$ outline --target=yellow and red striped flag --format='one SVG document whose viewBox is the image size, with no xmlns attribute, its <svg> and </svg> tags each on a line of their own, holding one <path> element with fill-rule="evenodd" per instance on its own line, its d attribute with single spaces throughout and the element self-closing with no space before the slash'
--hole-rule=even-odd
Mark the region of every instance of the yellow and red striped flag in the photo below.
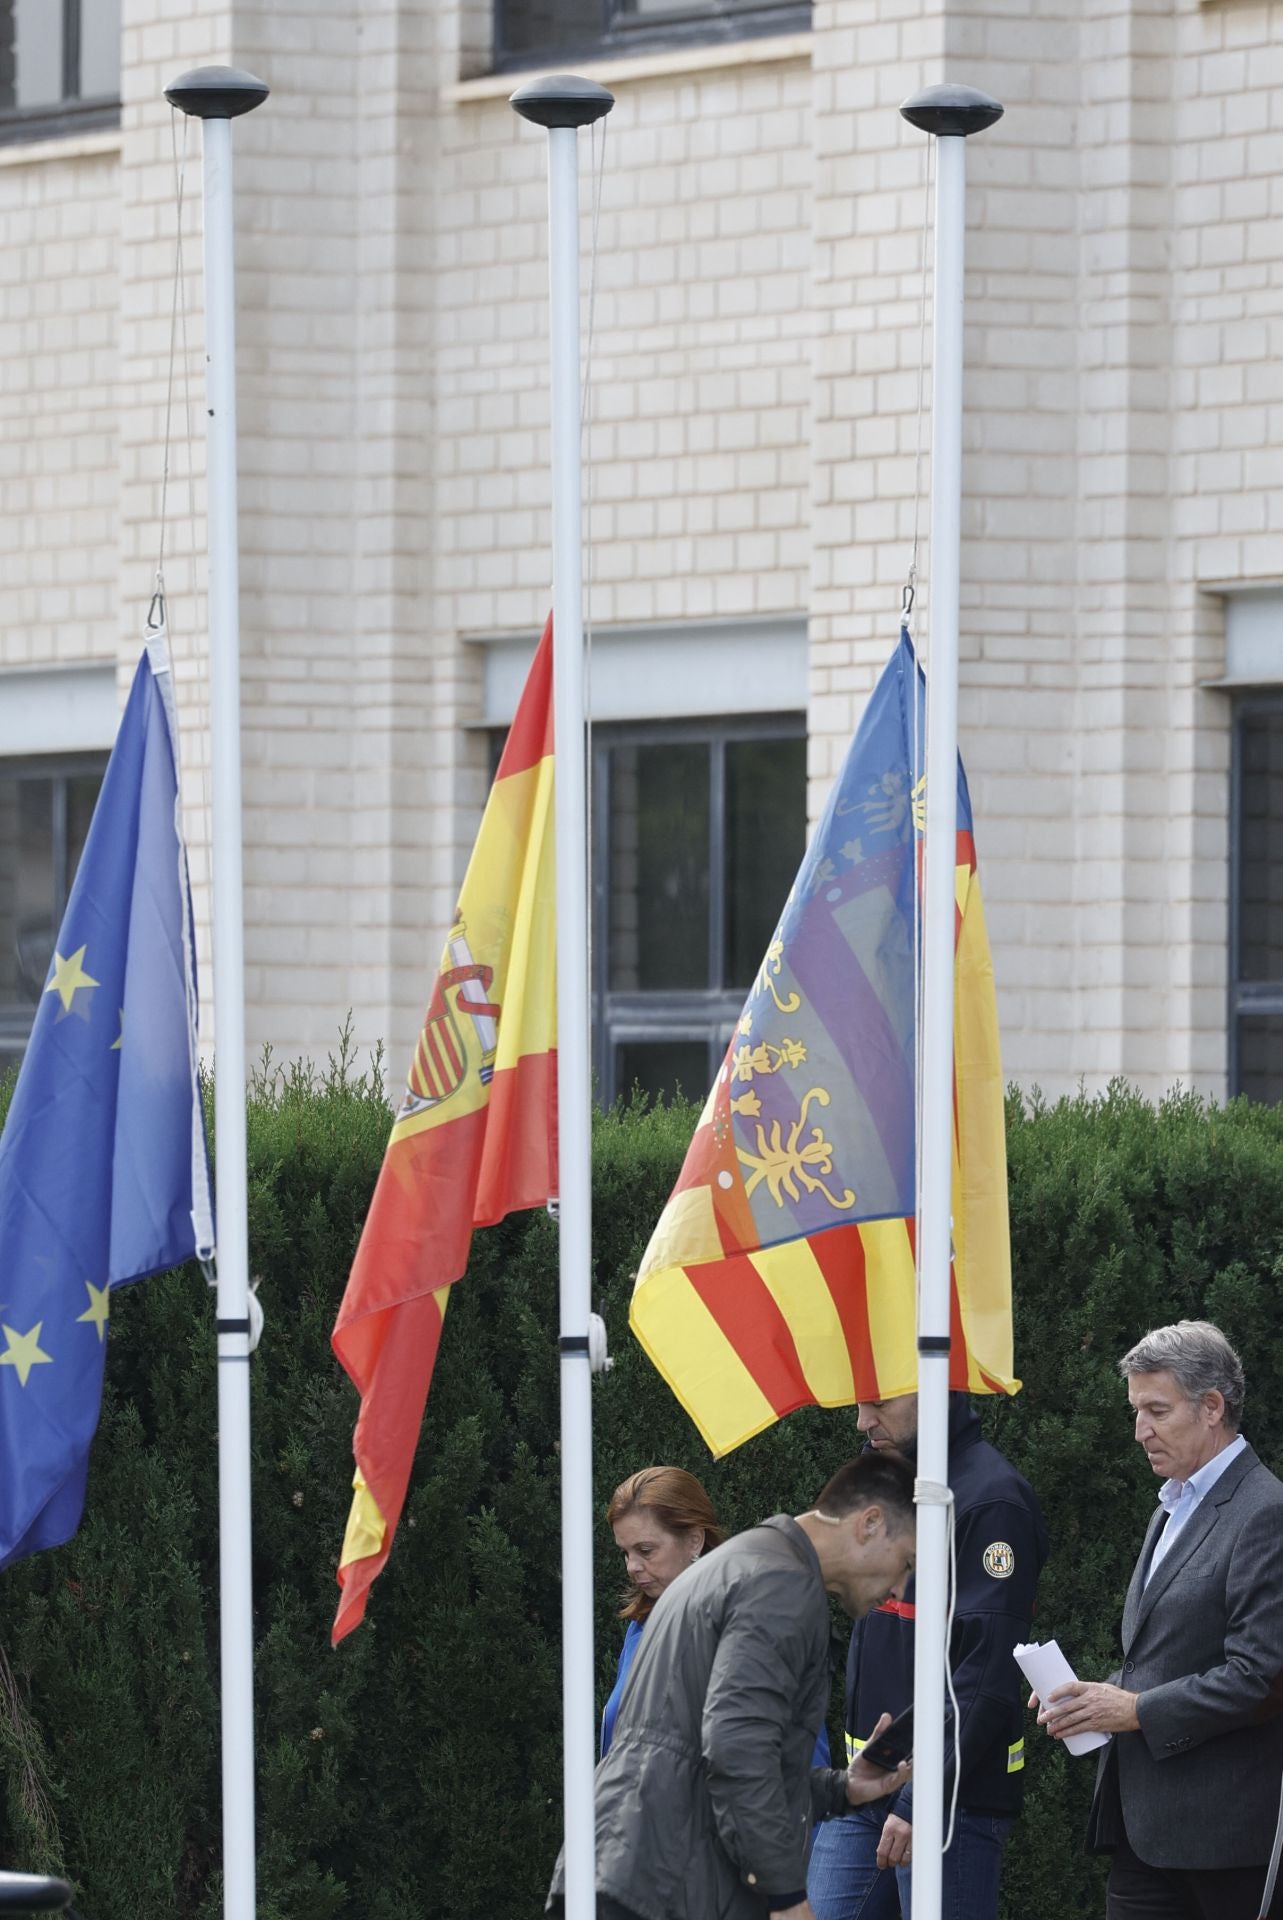
<svg viewBox="0 0 1283 1920">
<path fill-rule="evenodd" d="M 473 1227 L 493 1224 L 512 1211 L 543 1205 L 556 1191 L 555 884 L 553 809 L 552 619 L 536 653 L 488 800 L 419 1040 L 332 1337 L 333 1350 L 362 1395 L 354 1441 L 355 1491 L 337 1573 L 342 1595 L 332 1634 L 335 1644 L 363 1618 L 369 1587 L 386 1562 L 404 1502 L 451 1285 L 464 1274 Z"/>
<path fill-rule="evenodd" d="M 917 1384 L 915 1267 L 916 941 L 923 811 L 918 755 L 925 736 L 923 681 L 906 633 L 873 694 L 706 1104 L 679 1177 L 641 1264 L 629 1316 L 634 1332 L 715 1453 L 721 1455 L 801 1405 L 840 1406 L 912 1392 Z M 959 761 L 956 860 L 953 1245 L 950 1387 L 975 1392 L 1014 1392 L 1003 1090 L 993 977 L 976 864 L 969 794 Z"/>
</svg>

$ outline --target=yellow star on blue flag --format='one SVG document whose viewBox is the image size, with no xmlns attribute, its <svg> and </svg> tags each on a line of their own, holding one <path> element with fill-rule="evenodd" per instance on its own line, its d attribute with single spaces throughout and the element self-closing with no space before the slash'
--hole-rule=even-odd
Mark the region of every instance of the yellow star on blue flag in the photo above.
<svg viewBox="0 0 1283 1920">
<path fill-rule="evenodd" d="M 93 1325 L 97 1332 L 100 1343 L 105 1339 L 110 1310 L 110 1288 L 106 1286 L 100 1288 L 88 1281 L 85 1284 L 90 1297 L 89 1307 L 77 1317 L 77 1324 L 87 1322 Z"/>
<path fill-rule="evenodd" d="M 209 1250 L 212 1239 L 203 1121 L 195 1070 L 196 1000 L 185 855 L 177 825 L 177 767 L 168 660 L 157 641 L 140 663 L 93 817 L 0 1141 L 0 1489 L 0 1567 L 71 1537 L 79 1523 L 101 1395 L 111 1289 Z M 127 1023 L 131 1044 L 116 1044 Z"/>
<path fill-rule="evenodd" d="M 44 992 L 58 994 L 65 1014 L 75 1010 L 75 996 L 78 991 L 95 988 L 101 983 L 88 974 L 83 965 L 86 948 L 83 944 L 78 951 L 65 960 L 60 952 L 55 951 L 52 977 Z"/>
<path fill-rule="evenodd" d="M 26 1387 L 32 1368 L 39 1364 L 52 1364 L 52 1357 L 38 1346 L 43 1324 L 38 1323 L 25 1334 L 20 1334 L 10 1326 L 0 1323 L 0 1332 L 6 1339 L 6 1348 L 0 1355 L 0 1366 L 9 1365 L 15 1368 L 20 1386 Z"/>
</svg>

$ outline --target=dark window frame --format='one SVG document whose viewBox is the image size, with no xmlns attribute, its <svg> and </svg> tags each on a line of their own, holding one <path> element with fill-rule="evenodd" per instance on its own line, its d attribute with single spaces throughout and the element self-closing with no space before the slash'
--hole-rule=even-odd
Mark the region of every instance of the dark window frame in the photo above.
<svg viewBox="0 0 1283 1920">
<path fill-rule="evenodd" d="M 746 987 L 663 990 L 613 990 L 609 984 L 610 947 L 608 934 L 611 875 L 611 833 L 610 753 L 612 748 L 693 742 L 710 747 L 709 872 L 715 874 L 725 871 L 727 836 L 725 748 L 736 742 L 782 738 L 807 740 L 807 721 L 803 711 L 659 721 L 598 723 L 593 730 L 592 803 L 592 946 L 590 986 L 592 1005 L 592 1059 L 599 1101 L 607 1108 L 630 1089 L 617 1085 L 616 1050 L 629 1043 L 662 1040 L 704 1042 L 707 1048 L 707 1072 L 703 1087 L 683 1091 L 698 1102 L 706 1095 L 744 1006 Z M 709 888 L 709 982 L 723 979 L 726 947 L 726 898 L 716 885 Z"/>
<path fill-rule="evenodd" d="M 90 749 L 0 758 L 0 774 L 11 779 L 32 778 L 49 779 L 55 784 L 52 799 L 53 885 L 52 917 L 54 940 L 62 920 L 74 875 L 69 870 L 69 849 L 67 839 L 68 804 L 67 783 L 72 778 L 94 773 L 105 777 L 110 752 Z M 39 1002 L 33 1007 L 17 1001 L 0 999 L 0 1071 L 5 1056 L 21 1055 L 25 1050 Z"/>
<path fill-rule="evenodd" d="M 62 99 L 30 108 L 0 108 L 0 145 L 73 136 L 77 133 L 120 126 L 121 106 L 119 88 L 114 96 L 80 96 L 81 32 L 81 13 L 86 0 L 61 0 L 63 26 Z"/>
<path fill-rule="evenodd" d="M 493 0 L 493 71 L 500 73 L 544 66 L 552 60 L 619 57 L 671 49 L 732 43 L 739 40 L 810 30 L 812 19 L 812 0 L 697 0 L 664 13 L 631 14 L 616 0 L 601 0 L 601 26 L 597 33 L 553 39 L 536 48 L 512 49 L 505 46 L 504 12 L 515 0 Z"/>
<path fill-rule="evenodd" d="M 1283 714 L 1283 691 L 1254 691 L 1234 696 L 1231 727 L 1230 829 L 1230 925 L 1227 1042 L 1227 1082 L 1230 1098 L 1240 1093 L 1239 1046 L 1240 1020 L 1253 1016 L 1283 1017 L 1283 978 L 1273 981 L 1244 981 L 1241 976 L 1241 920 L 1244 852 L 1242 828 L 1244 737 L 1247 722 L 1263 714 Z"/>
</svg>

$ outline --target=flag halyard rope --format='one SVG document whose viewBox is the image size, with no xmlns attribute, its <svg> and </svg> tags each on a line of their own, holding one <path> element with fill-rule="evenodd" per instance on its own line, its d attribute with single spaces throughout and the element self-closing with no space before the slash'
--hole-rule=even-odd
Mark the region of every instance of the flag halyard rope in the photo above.
<svg viewBox="0 0 1283 1920">
<path fill-rule="evenodd" d="M 583 442 L 584 509 L 582 536 L 584 597 L 583 619 L 584 651 L 585 730 L 583 748 L 585 754 L 586 848 L 586 883 L 588 888 L 587 945 L 588 978 L 591 992 L 595 949 L 592 907 L 592 878 L 594 854 L 594 771 L 592 677 L 592 621 L 593 547 L 592 370 L 595 341 L 595 305 L 602 185 L 604 177 L 608 120 L 593 122 L 590 129 L 591 183 L 591 209 L 587 333 L 582 376 L 581 403 L 581 430 Z"/>
<path fill-rule="evenodd" d="M 173 432 L 175 370 L 181 336 L 184 433 L 187 460 L 190 581 L 193 606 L 197 597 L 197 571 L 192 413 L 183 240 L 183 223 L 190 119 L 184 114 L 181 151 L 177 133 L 178 111 L 171 107 L 171 151 L 175 188 L 175 249 L 168 349 L 155 587 L 147 618 L 147 630 L 164 646 L 166 669 L 162 684 L 179 782 L 176 810 L 181 814 L 181 773 L 179 767 L 179 725 L 176 696 L 177 681 L 164 574 Z M 214 1289 L 217 1280 L 210 1200 L 206 1184 L 199 1215 L 197 1259 L 207 1284 Z M 210 809 L 208 758 L 201 755 L 201 823 L 207 848 L 212 840 Z M 189 983 L 195 979 L 195 958 L 190 946 L 195 932 L 184 913 L 184 965 Z M 184 890 L 188 885 L 187 856 L 180 818 L 178 822 Z M 194 1019 L 190 1031 L 194 1072 L 198 1069 Z"/>
<path fill-rule="evenodd" d="M 910 559 L 902 601 L 902 625 L 911 631 L 918 580 L 928 293 L 928 254 L 931 224 L 931 162 L 934 142 L 926 141 L 920 271 L 920 301 L 913 494 L 913 526 Z M 923 1070 L 924 983 L 920 873 L 915 871 L 913 889 L 913 926 L 915 1001 L 915 1086 L 921 1089 Z M 912 692 L 912 768 L 914 792 L 911 796 L 911 820 L 914 824 L 915 869 L 917 848 L 916 827 L 918 794 L 922 792 L 925 823 L 925 790 L 921 788 L 925 749 L 919 718 L 918 688 L 915 682 Z M 920 1098 L 915 1105 L 915 1309 L 920 1320 L 921 1288 L 921 1214 L 920 1175 L 922 1148 L 922 1117 Z M 923 671 L 926 665 L 919 655 L 919 635 L 914 634 L 914 650 Z M 924 703 L 929 721 L 930 687 L 928 682 Z"/>
</svg>

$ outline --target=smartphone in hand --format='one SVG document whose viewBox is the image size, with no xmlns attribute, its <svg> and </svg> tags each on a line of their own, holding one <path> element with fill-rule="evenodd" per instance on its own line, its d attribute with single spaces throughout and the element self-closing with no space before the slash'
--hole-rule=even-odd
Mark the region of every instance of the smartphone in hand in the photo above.
<svg viewBox="0 0 1283 1920">
<path fill-rule="evenodd" d="M 911 1755 L 913 1748 L 913 1705 L 902 1711 L 880 1735 L 865 1746 L 858 1757 L 868 1765 L 880 1771 L 892 1771 Z"/>
</svg>

